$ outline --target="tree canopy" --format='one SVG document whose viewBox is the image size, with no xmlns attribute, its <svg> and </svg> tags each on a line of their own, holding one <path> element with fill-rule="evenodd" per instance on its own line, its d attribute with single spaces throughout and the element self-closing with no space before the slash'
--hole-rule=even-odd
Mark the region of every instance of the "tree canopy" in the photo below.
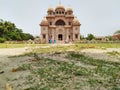
<svg viewBox="0 0 120 90">
<path fill-rule="evenodd" d="M 118 34 L 119 33 L 120 35 L 120 30 L 118 30 L 113 34 Z"/>
<path fill-rule="evenodd" d="M 7 21 L 3 21 L 1 18 L 0 21 L 0 38 L 2 38 L 9 41 L 10 40 L 16 40 L 20 41 L 23 40 L 27 40 L 32 39 L 33 41 L 34 38 L 31 34 L 27 33 L 23 33 L 22 29 L 17 28 L 14 23 Z"/>
<path fill-rule="evenodd" d="M 95 39 L 95 36 L 92 34 L 88 34 L 87 36 L 87 40 L 90 40 Z"/>
</svg>

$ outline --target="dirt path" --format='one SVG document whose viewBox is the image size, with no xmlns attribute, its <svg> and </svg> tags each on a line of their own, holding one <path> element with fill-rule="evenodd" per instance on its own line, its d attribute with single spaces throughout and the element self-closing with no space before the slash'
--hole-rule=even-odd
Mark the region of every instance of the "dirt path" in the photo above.
<svg viewBox="0 0 120 90">
<path fill-rule="evenodd" d="M 8 56 L 19 55 L 25 53 L 27 48 L 6 48 L 4 49 L 0 49 L 0 56 Z"/>
</svg>

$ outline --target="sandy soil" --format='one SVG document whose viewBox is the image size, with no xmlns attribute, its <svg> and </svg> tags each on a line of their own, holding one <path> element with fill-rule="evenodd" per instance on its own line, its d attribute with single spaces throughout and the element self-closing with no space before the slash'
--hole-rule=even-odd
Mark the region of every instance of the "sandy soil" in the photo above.
<svg viewBox="0 0 120 90">
<path fill-rule="evenodd" d="M 97 54 L 102 53 L 103 53 L 115 51 L 120 52 L 120 48 L 109 48 L 105 49 L 86 49 L 82 50 L 82 52 L 95 53 L 99 53 Z"/>
<path fill-rule="evenodd" d="M 19 65 L 20 63 L 21 62 L 25 59 L 20 59 L 19 61 L 19 58 L 15 59 L 9 58 L 9 56 L 13 56 L 20 55 L 26 52 L 27 52 L 26 48 L 7 48 L 3 49 L 0 49 L 0 90 L 5 90 L 5 87 L 6 83 L 10 83 L 9 82 L 10 77 L 12 79 L 13 76 L 14 78 L 17 77 L 23 73 L 15 74 L 17 73 L 13 73 L 11 72 L 12 68 L 13 68 Z"/>
<path fill-rule="evenodd" d="M 103 59 L 108 61 L 119 62 L 120 62 L 120 54 L 118 55 L 111 55 L 107 53 L 110 52 L 116 52 L 120 53 L 120 48 L 109 48 L 105 49 L 101 50 L 103 49 L 85 49 L 81 51 L 83 54 L 84 52 L 84 54 L 97 59 Z"/>
<path fill-rule="evenodd" d="M 21 82 L 23 78 L 26 74 L 29 74 L 29 72 L 25 73 L 27 72 L 21 72 L 13 73 L 11 72 L 12 68 L 15 68 L 22 64 L 27 62 L 27 60 L 32 59 L 32 57 L 28 57 L 28 56 L 21 57 L 9 58 L 9 56 L 14 56 L 23 54 L 30 51 L 28 49 L 30 48 L 25 47 L 27 48 L 12 48 L 0 49 L 0 72 L 5 71 L 2 73 L 0 73 L 0 90 L 4 90 L 6 82 L 7 83 L 9 83 L 9 81 L 13 80 L 13 81 L 15 84 L 14 80 L 18 78 L 21 78 Z M 104 50 L 100 49 L 86 49 L 79 51 L 85 54 L 86 55 L 88 55 L 95 58 L 108 60 L 118 62 L 120 62 L 120 56 L 111 56 L 106 53 L 109 52 L 116 51 L 120 53 L 120 48 L 109 48 Z M 47 57 L 52 57 L 54 59 L 59 60 L 60 58 L 61 57 L 63 61 L 64 59 L 65 58 L 61 56 L 49 56 Z"/>
<path fill-rule="evenodd" d="M 22 54 L 26 52 L 27 48 L 7 48 L 3 49 L 0 49 L 0 56 L 11 56 L 18 55 Z"/>
</svg>

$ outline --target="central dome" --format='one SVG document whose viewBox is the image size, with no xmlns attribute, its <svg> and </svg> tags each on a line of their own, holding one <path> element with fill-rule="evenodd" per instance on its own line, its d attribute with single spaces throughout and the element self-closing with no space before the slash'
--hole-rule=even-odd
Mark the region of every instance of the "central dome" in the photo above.
<svg viewBox="0 0 120 90">
<path fill-rule="evenodd" d="M 64 6 L 60 4 L 56 7 L 55 11 L 59 9 L 65 10 Z"/>
</svg>

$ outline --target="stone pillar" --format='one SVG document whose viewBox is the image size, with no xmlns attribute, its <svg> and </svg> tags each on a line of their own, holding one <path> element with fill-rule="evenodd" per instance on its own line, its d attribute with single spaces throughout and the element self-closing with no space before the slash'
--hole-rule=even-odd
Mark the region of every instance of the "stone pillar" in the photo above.
<svg viewBox="0 0 120 90">
<path fill-rule="evenodd" d="M 69 37 L 68 33 L 68 30 L 70 29 L 66 29 L 66 41 L 67 43 L 69 39 L 68 35 Z"/>
<path fill-rule="evenodd" d="M 54 42 L 54 29 L 52 29 L 52 42 Z"/>
<path fill-rule="evenodd" d="M 46 33 L 46 43 L 48 43 L 48 33 Z"/>
<path fill-rule="evenodd" d="M 75 38 L 74 32 L 74 28 L 73 26 L 72 34 L 72 38 L 73 42 L 75 40 L 74 36 Z"/>
</svg>

